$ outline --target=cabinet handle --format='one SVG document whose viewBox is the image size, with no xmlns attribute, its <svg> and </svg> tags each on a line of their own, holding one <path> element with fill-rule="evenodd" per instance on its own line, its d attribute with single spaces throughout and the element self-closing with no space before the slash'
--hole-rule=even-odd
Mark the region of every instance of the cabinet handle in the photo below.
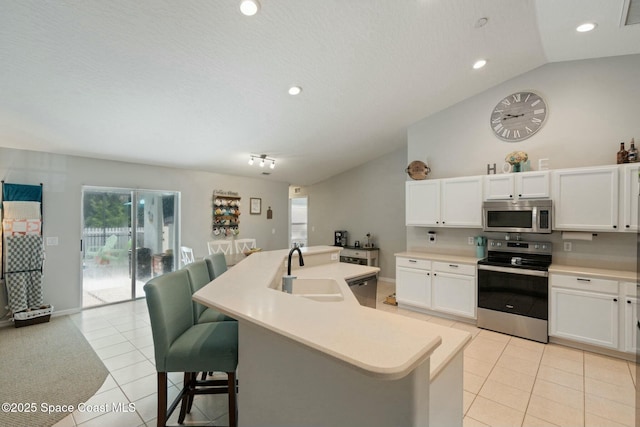
<svg viewBox="0 0 640 427">
<path fill-rule="evenodd" d="M 589 279 L 581 278 L 577 278 L 578 281 L 588 282 L 592 281 Z"/>
<path fill-rule="evenodd" d="M 629 228 L 630 228 L 630 225 L 627 225 L 624 227 Z"/>
<path fill-rule="evenodd" d="M 435 276 L 437 276 L 437 273 L 432 274 Z"/>
<path fill-rule="evenodd" d="M 626 301 L 628 302 L 626 303 L 631 304 L 631 301 L 629 300 Z"/>
<path fill-rule="evenodd" d="M 454 264 L 449 264 L 449 267 L 456 268 L 460 267 L 459 266 Z"/>
<path fill-rule="evenodd" d="M 512 198 L 514 196 L 510 194 L 509 197 Z"/>
<path fill-rule="evenodd" d="M 417 263 L 417 260 L 410 259 L 409 262 L 412 263 Z"/>
<path fill-rule="evenodd" d="M 518 197 L 522 197 L 522 194 L 519 194 Z"/>
<path fill-rule="evenodd" d="M 613 225 L 613 228 L 616 229 L 617 227 L 617 225 Z"/>
<path fill-rule="evenodd" d="M 616 302 L 619 300 L 616 298 L 614 298 L 613 301 Z"/>
<path fill-rule="evenodd" d="M 428 272 L 425 274 L 428 276 L 430 276 L 430 273 Z"/>
<path fill-rule="evenodd" d="M 445 224 L 445 221 L 442 221 L 442 224 Z"/>
</svg>

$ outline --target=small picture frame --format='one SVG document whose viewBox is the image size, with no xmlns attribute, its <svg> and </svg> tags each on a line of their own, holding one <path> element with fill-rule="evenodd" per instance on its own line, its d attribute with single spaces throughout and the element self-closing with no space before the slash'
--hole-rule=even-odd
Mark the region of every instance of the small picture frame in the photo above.
<svg viewBox="0 0 640 427">
<path fill-rule="evenodd" d="M 250 214 L 253 215 L 260 215 L 261 213 L 261 198 L 250 198 Z"/>
</svg>

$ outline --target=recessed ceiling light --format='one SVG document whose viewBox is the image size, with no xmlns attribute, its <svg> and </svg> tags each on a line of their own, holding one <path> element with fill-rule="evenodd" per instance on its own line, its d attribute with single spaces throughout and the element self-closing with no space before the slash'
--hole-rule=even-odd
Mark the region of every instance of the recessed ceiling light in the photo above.
<svg viewBox="0 0 640 427">
<path fill-rule="evenodd" d="M 289 94 L 294 96 L 299 94 L 302 92 L 302 88 L 299 86 L 293 86 L 289 88 L 288 91 Z"/>
<path fill-rule="evenodd" d="M 240 8 L 241 12 L 242 13 L 247 16 L 252 16 L 256 14 L 259 10 L 260 8 L 260 4 L 258 0 L 242 0 L 240 4 Z"/>
<path fill-rule="evenodd" d="M 596 28 L 596 24 L 591 22 L 587 22 L 582 24 L 577 27 L 576 26 L 576 31 L 581 32 L 587 32 L 591 31 Z"/>
<path fill-rule="evenodd" d="M 487 62 L 485 59 L 479 59 L 481 60 L 477 60 L 473 65 L 473 69 L 479 69 L 485 66 Z"/>
</svg>

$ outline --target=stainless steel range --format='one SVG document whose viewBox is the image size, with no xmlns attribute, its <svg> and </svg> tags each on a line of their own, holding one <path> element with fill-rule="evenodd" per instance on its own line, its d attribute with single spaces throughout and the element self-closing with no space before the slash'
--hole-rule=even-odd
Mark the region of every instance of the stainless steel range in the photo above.
<svg viewBox="0 0 640 427">
<path fill-rule="evenodd" d="M 548 242 L 537 242 L 494 240 L 488 240 L 488 257 L 478 262 L 478 296 L 477 327 L 488 329 L 528 339 L 548 343 L 548 268 L 552 260 L 552 245 Z"/>
</svg>

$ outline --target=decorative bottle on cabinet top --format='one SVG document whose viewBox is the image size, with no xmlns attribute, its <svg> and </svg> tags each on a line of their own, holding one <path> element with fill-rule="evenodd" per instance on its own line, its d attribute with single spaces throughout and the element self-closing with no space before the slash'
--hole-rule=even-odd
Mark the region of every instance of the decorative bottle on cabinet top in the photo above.
<svg viewBox="0 0 640 427">
<path fill-rule="evenodd" d="M 638 150 L 635 146 L 634 141 L 633 137 L 630 143 L 630 148 L 627 155 L 627 161 L 630 163 L 639 161 L 638 160 Z"/>
<path fill-rule="evenodd" d="M 620 164 L 628 162 L 627 157 L 628 153 L 626 149 L 625 151 L 624 144 L 624 142 L 620 142 L 620 149 L 617 153 L 617 164 Z"/>
</svg>

